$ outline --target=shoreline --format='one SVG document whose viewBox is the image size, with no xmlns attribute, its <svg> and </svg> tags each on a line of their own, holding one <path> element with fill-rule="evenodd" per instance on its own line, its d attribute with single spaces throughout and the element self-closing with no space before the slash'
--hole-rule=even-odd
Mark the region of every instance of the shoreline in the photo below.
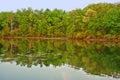
<svg viewBox="0 0 120 80">
<path fill-rule="evenodd" d="M 98 38 L 77 38 L 63 37 L 47 37 L 33 36 L 0 36 L 1 39 L 35 39 L 48 40 L 81 40 L 86 41 L 99 42 L 120 42 L 120 39 L 112 39 Z"/>
</svg>

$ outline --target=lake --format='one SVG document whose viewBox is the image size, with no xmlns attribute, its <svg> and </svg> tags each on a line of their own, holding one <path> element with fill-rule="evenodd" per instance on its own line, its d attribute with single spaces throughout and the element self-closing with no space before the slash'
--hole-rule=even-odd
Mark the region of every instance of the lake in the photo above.
<svg viewBox="0 0 120 80">
<path fill-rule="evenodd" d="M 0 80 L 120 80 L 120 43 L 116 42 L 91 42 L 75 40 L 48 40 L 20 39 L 0 39 Z"/>
</svg>

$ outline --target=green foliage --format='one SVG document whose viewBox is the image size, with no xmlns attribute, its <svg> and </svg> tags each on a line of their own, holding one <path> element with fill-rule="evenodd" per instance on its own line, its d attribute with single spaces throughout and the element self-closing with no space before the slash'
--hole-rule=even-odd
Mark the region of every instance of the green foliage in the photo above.
<svg viewBox="0 0 120 80">
<path fill-rule="evenodd" d="M 87 38 L 120 38 L 120 36 L 118 36 L 120 33 L 120 4 L 118 3 L 110 4 L 112 3 L 98 3 L 96 4 L 91 4 L 89 5 L 83 9 L 79 9 L 72 10 L 67 12 L 60 9 L 56 9 L 52 10 L 48 9 L 44 10 L 34 10 L 31 8 L 18 10 L 15 12 L 0 12 L 0 36 L 7 36 L 5 35 L 12 36 L 10 35 L 17 36 L 29 36 L 54 37 L 62 37 Z M 110 35 L 111 35 L 111 37 L 107 36 Z"/>
</svg>

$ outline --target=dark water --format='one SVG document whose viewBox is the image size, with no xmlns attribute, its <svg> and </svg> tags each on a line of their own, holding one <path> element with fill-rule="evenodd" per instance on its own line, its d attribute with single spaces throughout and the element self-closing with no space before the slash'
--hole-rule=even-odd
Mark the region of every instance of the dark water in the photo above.
<svg viewBox="0 0 120 80">
<path fill-rule="evenodd" d="M 66 41 L 48 40 L 27 40 L 23 39 L 19 40 L 2 40 L 1 38 L 0 43 L 0 80 L 120 80 L 120 43 L 102 42 L 94 42 L 74 41 L 70 41 L 64 40 Z"/>
</svg>

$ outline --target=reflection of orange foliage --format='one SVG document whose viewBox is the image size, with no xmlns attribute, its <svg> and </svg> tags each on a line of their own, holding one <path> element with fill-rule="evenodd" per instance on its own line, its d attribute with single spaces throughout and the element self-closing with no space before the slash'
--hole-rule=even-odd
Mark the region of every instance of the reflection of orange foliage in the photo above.
<svg viewBox="0 0 120 80">
<path fill-rule="evenodd" d="M 82 57 L 82 61 L 84 65 L 88 72 L 89 70 L 90 72 L 95 70 L 96 68 L 96 63 L 92 61 L 88 58 L 86 57 Z"/>
<path fill-rule="evenodd" d="M 82 57 L 82 62 L 85 63 L 89 63 L 89 59 L 86 57 Z"/>
<path fill-rule="evenodd" d="M 10 50 L 9 57 L 13 58 L 13 52 L 12 54 L 13 49 L 13 45 L 10 45 Z"/>
<path fill-rule="evenodd" d="M 30 40 L 29 43 L 28 47 L 30 52 L 31 49 L 32 47 L 32 40 Z"/>
</svg>

